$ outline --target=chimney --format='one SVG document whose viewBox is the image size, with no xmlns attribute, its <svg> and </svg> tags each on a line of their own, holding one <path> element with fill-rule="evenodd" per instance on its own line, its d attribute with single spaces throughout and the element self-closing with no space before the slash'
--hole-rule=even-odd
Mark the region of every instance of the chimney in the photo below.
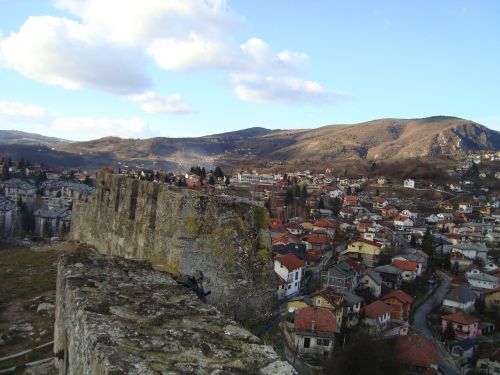
<svg viewBox="0 0 500 375">
<path fill-rule="evenodd" d="M 315 319 L 313 318 L 311 322 L 311 328 L 312 332 L 315 332 Z"/>
</svg>

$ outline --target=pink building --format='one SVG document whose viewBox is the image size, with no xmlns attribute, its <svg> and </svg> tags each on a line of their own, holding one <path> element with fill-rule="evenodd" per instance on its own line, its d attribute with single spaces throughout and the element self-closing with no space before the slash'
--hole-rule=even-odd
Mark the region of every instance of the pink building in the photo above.
<svg viewBox="0 0 500 375">
<path fill-rule="evenodd" d="M 444 332 L 450 321 L 454 329 L 455 333 L 457 339 L 465 339 L 470 337 L 474 337 L 479 335 L 478 327 L 479 319 L 462 311 L 457 312 L 449 315 L 442 316 L 442 332 Z"/>
</svg>

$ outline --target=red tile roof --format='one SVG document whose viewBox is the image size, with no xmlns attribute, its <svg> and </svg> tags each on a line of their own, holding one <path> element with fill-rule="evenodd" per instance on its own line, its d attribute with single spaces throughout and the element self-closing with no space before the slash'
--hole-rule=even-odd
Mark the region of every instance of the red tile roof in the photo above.
<svg viewBox="0 0 500 375">
<path fill-rule="evenodd" d="M 464 325 L 468 325 L 476 323 L 479 323 L 480 320 L 477 318 L 462 311 L 457 311 L 456 313 L 450 314 L 443 316 L 442 317 L 443 320 L 451 321 L 460 324 Z"/>
<path fill-rule="evenodd" d="M 384 300 L 392 298 L 395 298 L 404 303 L 410 303 L 410 305 L 413 301 L 413 298 L 401 290 L 396 290 L 387 294 L 380 299 Z"/>
<path fill-rule="evenodd" d="M 334 334 L 336 331 L 336 319 L 332 312 L 328 309 L 321 308 L 315 307 L 306 307 L 295 311 L 295 323 L 294 321 L 295 330 L 310 331 L 321 333 L 327 333 Z"/>
<path fill-rule="evenodd" d="M 326 228 L 331 228 L 333 229 L 337 227 L 337 223 L 336 222 L 332 220 L 322 219 L 322 220 L 315 221 L 313 225 L 317 227 Z"/>
<path fill-rule="evenodd" d="M 296 236 L 287 232 L 283 234 L 276 237 L 272 240 L 272 244 L 282 243 L 285 244 L 291 243 L 298 244 L 302 243 L 302 242 L 299 237 Z"/>
<path fill-rule="evenodd" d="M 298 258 L 298 257 L 292 254 L 287 254 L 283 255 L 276 255 L 275 260 L 279 262 L 290 271 L 292 271 L 299 268 L 303 268 L 304 266 L 304 262 Z"/>
<path fill-rule="evenodd" d="M 417 270 L 418 264 L 417 262 L 411 261 L 397 260 L 393 260 L 392 263 L 393 266 L 399 269 L 406 271 L 410 271 L 414 272 Z"/>
<path fill-rule="evenodd" d="M 307 235 L 307 242 L 314 244 L 320 244 L 327 245 L 328 243 L 328 238 L 324 236 L 314 234 L 311 234 Z"/>
<path fill-rule="evenodd" d="M 356 272 L 361 273 L 365 270 L 365 267 L 357 262 L 352 258 L 348 258 L 342 261 L 347 264 L 356 271 Z"/>
<path fill-rule="evenodd" d="M 390 306 L 385 303 L 381 301 L 376 301 L 364 307 L 365 316 L 372 318 L 376 318 L 384 315 L 390 313 L 391 309 L 391 306 Z"/>
<path fill-rule="evenodd" d="M 396 221 L 404 221 L 408 219 L 410 219 L 406 216 L 402 215 L 398 215 L 396 216 L 395 216 L 393 220 Z"/>
<path fill-rule="evenodd" d="M 426 337 L 418 335 L 411 335 L 407 336 L 398 336 L 396 343 L 396 351 L 398 360 L 404 364 L 420 367 L 424 367 L 428 368 L 433 365 L 437 366 L 440 362 L 438 351 L 436 345 Z"/>
</svg>

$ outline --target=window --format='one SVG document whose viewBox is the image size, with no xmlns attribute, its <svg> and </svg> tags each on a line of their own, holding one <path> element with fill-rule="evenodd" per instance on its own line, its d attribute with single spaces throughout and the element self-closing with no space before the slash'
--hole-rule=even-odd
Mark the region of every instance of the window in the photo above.
<svg viewBox="0 0 500 375">
<path fill-rule="evenodd" d="M 295 275 L 295 280 L 298 280 L 299 272 L 296 272 Z"/>
<path fill-rule="evenodd" d="M 317 341 L 317 345 L 320 346 L 329 346 L 329 339 L 322 339 L 318 338 Z"/>
<path fill-rule="evenodd" d="M 310 338 L 308 337 L 304 337 L 304 348 L 310 348 Z"/>
<path fill-rule="evenodd" d="M 288 284 L 288 285 L 287 289 L 291 289 L 291 284 Z"/>
<path fill-rule="evenodd" d="M 321 306 L 321 300 L 319 297 L 316 301 L 316 306 Z"/>
</svg>

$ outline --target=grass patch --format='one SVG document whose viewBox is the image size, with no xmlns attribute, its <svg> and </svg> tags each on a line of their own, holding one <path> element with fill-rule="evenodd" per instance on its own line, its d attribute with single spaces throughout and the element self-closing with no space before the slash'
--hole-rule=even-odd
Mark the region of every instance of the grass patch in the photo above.
<svg viewBox="0 0 500 375">
<path fill-rule="evenodd" d="M 35 251 L 21 247 L 5 246 L 0 246 L 0 273 L 0 284 L 5 292 L 0 294 L 0 305 L 21 299 L 31 299 L 49 291 L 55 290 L 56 280 L 56 270 L 54 264 L 58 258 L 58 254 L 55 250 L 49 251 Z"/>
</svg>

